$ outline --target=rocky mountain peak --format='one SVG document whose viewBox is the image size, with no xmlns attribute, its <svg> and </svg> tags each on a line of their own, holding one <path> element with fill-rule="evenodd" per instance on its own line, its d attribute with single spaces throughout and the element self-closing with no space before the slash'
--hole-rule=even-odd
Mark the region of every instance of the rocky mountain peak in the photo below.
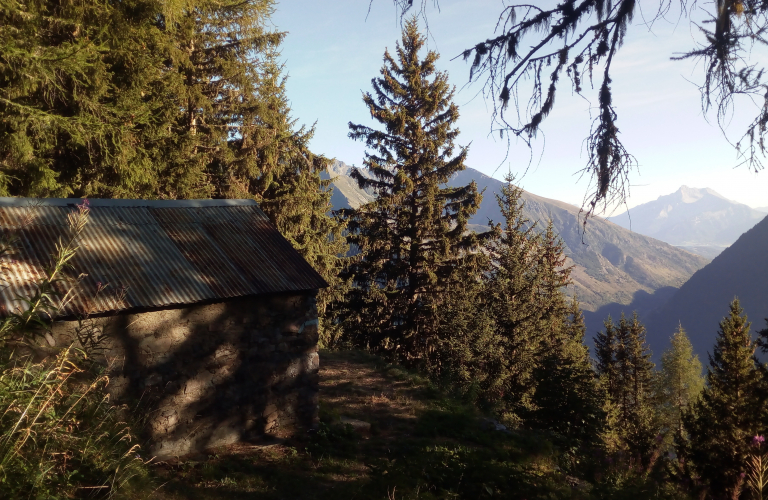
<svg viewBox="0 0 768 500">
<path fill-rule="evenodd" d="M 683 203 L 689 204 L 698 202 L 698 201 L 708 197 L 714 197 L 722 200 L 731 201 L 710 188 L 696 188 L 683 185 L 672 196 L 678 199 Z M 666 197 L 664 195 L 658 198 L 661 199 Z"/>
</svg>

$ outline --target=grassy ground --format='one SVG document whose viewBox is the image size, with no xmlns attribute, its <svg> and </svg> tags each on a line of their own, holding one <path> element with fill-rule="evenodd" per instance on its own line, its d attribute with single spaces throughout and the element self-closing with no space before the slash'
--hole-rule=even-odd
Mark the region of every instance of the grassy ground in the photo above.
<svg viewBox="0 0 768 500">
<path fill-rule="evenodd" d="M 583 498 L 587 496 L 576 481 L 559 472 L 556 453 L 542 438 L 492 430 L 473 409 L 441 394 L 419 377 L 359 352 L 323 352 L 321 356 L 321 425 L 317 431 L 283 442 L 267 444 L 244 444 L 213 450 L 196 458 L 174 463 L 156 464 L 152 470 L 157 488 L 150 496 L 161 500 L 212 499 L 312 499 L 507 498 L 534 499 Z M 359 432 L 338 422 L 341 416 L 371 423 L 370 432 Z"/>
</svg>

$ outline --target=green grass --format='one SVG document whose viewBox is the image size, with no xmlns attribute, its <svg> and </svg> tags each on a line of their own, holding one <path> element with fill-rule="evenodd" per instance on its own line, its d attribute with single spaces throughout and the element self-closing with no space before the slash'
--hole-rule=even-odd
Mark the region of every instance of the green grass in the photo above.
<svg viewBox="0 0 768 500">
<path fill-rule="evenodd" d="M 317 431 L 286 442 L 266 446 L 244 444 L 210 452 L 197 458 L 156 465 L 152 471 L 160 487 L 152 496 L 159 499 L 336 499 L 404 499 L 473 498 L 568 499 L 589 498 L 584 484 L 559 472 L 557 451 L 543 437 L 519 433 L 505 433 L 489 429 L 473 407 L 443 394 L 422 377 L 360 352 L 324 353 L 321 358 L 321 423 Z M 342 415 L 371 423 L 371 432 L 362 436 L 338 421 Z"/>
</svg>

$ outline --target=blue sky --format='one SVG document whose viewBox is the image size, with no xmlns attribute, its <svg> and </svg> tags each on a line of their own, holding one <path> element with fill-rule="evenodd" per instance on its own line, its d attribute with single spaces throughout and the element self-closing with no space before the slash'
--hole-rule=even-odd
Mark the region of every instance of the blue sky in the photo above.
<svg viewBox="0 0 768 500">
<path fill-rule="evenodd" d="M 768 205 L 768 170 L 757 174 L 737 165 L 737 154 L 710 115 L 709 124 L 702 114 L 696 82 L 702 80 L 702 65 L 669 60 L 670 56 L 692 47 L 697 36 L 686 20 L 678 24 L 662 21 L 655 24 L 652 31 L 641 25 L 632 28 L 613 68 L 614 101 L 623 142 L 639 162 L 639 171 L 632 172 L 630 207 L 673 192 L 681 186 L 710 187 L 726 197 L 755 207 Z M 399 18 L 391 0 L 373 0 L 369 14 L 369 0 L 282 0 L 273 19 L 277 28 L 289 32 L 281 52 L 289 74 L 288 89 L 294 116 L 307 125 L 317 121 L 317 133 L 311 145 L 315 151 L 361 167 L 365 146 L 347 138 L 348 122 L 373 124 L 361 99 L 361 92 L 371 90 L 370 81 L 379 74 L 385 48 L 393 49 L 400 36 Z M 440 10 L 429 11 L 429 48 L 442 54 L 437 67 L 449 72 L 451 82 L 458 87 L 455 99 L 461 110 L 459 145 L 471 144 L 467 166 L 501 179 L 508 170 L 517 175 L 523 188 L 536 194 L 580 205 L 588 187 L 586 178 L 579 180 L 578 172 L 587 163 L 582 144 L 591 123 L 589 102 L 563 87 L 558 95 L 556 109 L 544 123 L 533 152 L 534 160 L 523 177 L 532 152 L 522 143 L 513 143 L 508 159 L 506 142 L 489 136 L 491 104 L 482 99 L 480 84 L 466 85 L 470 66 L 460 59 L 451 60 L 463 50 L 492 35 L 502 0 L 440 0 Z M 725 131 L 732 142 L 738 139 L 753 104 L 743 101 Z M 587 97 L 596 103 L 596 94 L 588 91 Z"/>
</svg>

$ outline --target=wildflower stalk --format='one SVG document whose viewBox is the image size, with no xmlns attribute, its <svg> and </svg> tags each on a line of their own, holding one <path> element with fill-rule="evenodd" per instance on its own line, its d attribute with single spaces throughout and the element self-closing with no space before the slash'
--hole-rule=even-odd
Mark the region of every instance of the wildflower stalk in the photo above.
<svg viewBox="0 0 768 500">
<path fill-rule="evenodd" d="M 85 200 L 67 215 L 68 236 L 64 239 L 59 238 L 49 263 L 44 269 L 44 277 L 33 285 L 34 293 L 30 296 L 17 296 L 16 300 L 21 304 L 15 311 L 11 311 L 0 323 L 0 348 L 8 343 L 25 345 L 31 348 L 35 348 L 31 341 L 42 332 L 48 331 L 50 323 L 59 311 L 65 307 L 71 300 L 76 290 L 76 285 L 83 275 L 73 278 L 67 276 L 65 271 L 72 268 L 71 261 L 78 251 L 80 238 L 89 218 L 89 201 Z M 17 240 L 7 239 L 0 243 L 0 258 L 12 254 Z M 61 287 L 68 290 L 63 294 L 57 291 L 60 285 L 70 285 Z"/>
<path fill-rule="evenodd" d="M 765 448 L 765 438 L 761 435 L 756 435 L 752 440 L 752 453 L 748 465 L 747 484 L 752 494 L 752 498 L 758 500 L 763 500 L 767 498 L 765 492 L 768 481 L 768 453 L 762 448 Z"/>
</svg>

